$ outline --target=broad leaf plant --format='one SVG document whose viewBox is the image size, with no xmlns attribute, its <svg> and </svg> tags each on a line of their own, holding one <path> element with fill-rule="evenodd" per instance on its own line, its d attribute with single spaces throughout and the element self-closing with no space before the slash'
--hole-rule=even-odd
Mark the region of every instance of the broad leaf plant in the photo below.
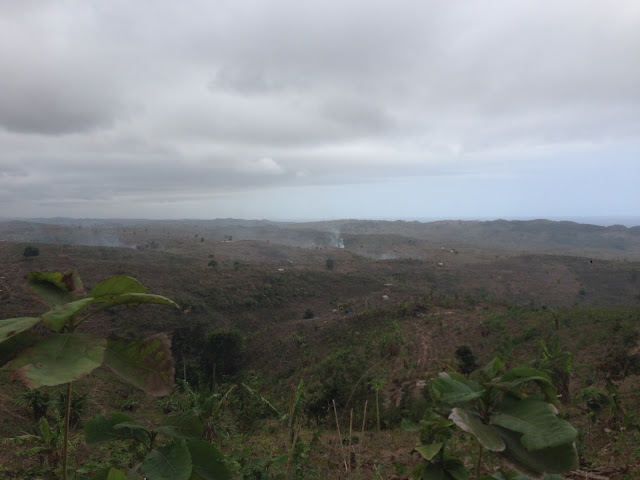
<svg viewBox="0 0 640 480">
<path fill-rule="evenodd" d="M 482 368 L 472 373 L 468 378 L 456 373 L 442 373 L 431 385 L 432 396 L 440 405 L 446 407 L 448 418 L 463 430 L 475 437 L 480 446 L 478 476 L 483 449 L 497 453 L 507 464 L 533 479 L 543 478 L 547 475 L 567 472 L 577 467 L 578 458 L 575 442 L 577 432 L 570 424 L 557 416 L 557 396 L 549 376 L 543 372 L 529 367 L 517 367 L 503 374 L 504 364 L 497 358 Z"/>
<path fill-rule="evenodd" d="M 178 307 L 174 302 L 162 296 L 153 294 L 135 279 L 127 276 L 112 277 L 97 285 L 87 294 L 77 273 L 73 271 L 48 273 L 32 272 L 27 277 L 28 286 L 51 308 L 39 317 L 23 317 L 0 320 L 0 365 L 12 360 L 9 367 L 13 372 L 10 380 L 20 382 L 30 389 L 67 384 L 67 399 L 71 398 L 71 383 L 103 365 L 108 367 L 126 381 L 154 396 L 167 395 L 174 383 L 174 368 L 170 348 L 170 339 L 164 334 L 157 334 L 142 340 L 130 339 L 114 335 L 107 338 L 77 331 L 90 317 L 104 310 L 121 305 L 132 306 L 147 303 Z M 69 415 L 67 410 L 63 451 L 63 478 L 67 476 L 66 455 Z M 48 335 L 36 336 L 32 329 L 40 324 L 50 331 Z"/>
</svg>

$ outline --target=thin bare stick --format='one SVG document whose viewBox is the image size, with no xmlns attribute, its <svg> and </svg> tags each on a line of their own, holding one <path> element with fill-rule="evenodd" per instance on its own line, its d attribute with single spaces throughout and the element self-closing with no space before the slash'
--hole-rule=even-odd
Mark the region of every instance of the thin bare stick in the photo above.
<svg viewBox="0 0 640 480">
<path fill-rule="evenodd" d="M 295 448 L 302 423 L 299 417 L 296 423 L 295 430 L 291 446 L 289 452 L 289 456 L 287 468 L 287 477 L 286 475 L 287 480 L 290 480 L 291 476 L 291 469 Z"/>
<path fill-rule="evenodd" d="M 66 398 L 66 411 L 64 423 L 63 465 L 63 480 L 67 480 L 68 451 L 68 437 L 70 425 L 70 417 L 71 395 L 71 382 L 67 383 Z"/>
<path fill-rule="evenodd" d="M 357 449 L 356 466 L 356 474 L 357 478 L 361 478 L 360 471 L 362 453 L 362 449 L 364 441 L 364 435 L 366 420 L 366 415 L 368 400 L 365 400 L 363 415 L 363 419 L 361 433 Z"/>
<path fill-rule="evenodd" d="M 348 471 L 350 474 L 351 470 L 351 465 L 352 443 L 352 437 L 353 415 L 353 407 L 350 412 L 350 416 L 349 435 L 348 456 Z"/>
<path fill-rule="evenodd" d="M 344 450 L 342 440 L 342 436 L 340 430 L 339 422 L 337 412 L 335 401 L 335 399 L 332 400 L 335 417 L 337 429 L 338 437 L 338 439 L 343 459 L 345 470 L 348 473 L 346 457 L 344 453 Z"/>
<path fill-rule="evenodd" d="M 366 399 L 365 402 L 364 407 L 363 418 L 361 434 L 363 437 L 364 435 L 366 420 L 367 409 L 368 403 L 368 399 Z"/>
</svg>

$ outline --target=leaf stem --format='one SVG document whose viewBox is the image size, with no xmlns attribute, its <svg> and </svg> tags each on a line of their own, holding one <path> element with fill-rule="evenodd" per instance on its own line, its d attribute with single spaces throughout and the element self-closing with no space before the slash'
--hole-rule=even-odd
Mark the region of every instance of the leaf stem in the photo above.
<svg viewBox="0 0 640 480">
<path fill-rule="evenodd" d="M 477 467 L 476 472 L 476 476 L 478 477 L 480 476 L 481 464 L 482 459 L 483 449 L 482 445 L 480 445 L 479 452 Z"/>
<path fill-rule="evenodd" d="M 64 432 L 63 455 L 63 480 L 67 480 L 67 474 L 68 452 L 68 438 L 70 422 L 71 392 L 71 382 L 67 383 L 66 402 L 66 411 L 64 423 Z"/>
<path fill-rule="evenodd" d="M 98 313 L 107 309 L 108 307 L 109 309 L 108 304 L 104 304 L 104 305 L 90 312 L 81 318 L 76 322 L 75 319 L 76 318 L 72 319 L 73 326 L 73 330 L 74 330 L 90 317 Z"/>
</svg>

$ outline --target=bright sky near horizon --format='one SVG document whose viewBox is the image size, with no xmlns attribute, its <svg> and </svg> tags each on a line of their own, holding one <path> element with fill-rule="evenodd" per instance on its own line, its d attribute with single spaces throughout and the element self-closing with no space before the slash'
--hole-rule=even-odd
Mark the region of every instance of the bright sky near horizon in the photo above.
<svg viewBox="0 0 640 480">
<path fill-rule="evenodd" d="M 0 217 L 240 218 L 295 219 L 365 218 L 551 218 L 640 216 L 640 2 L 633 0 L 495 0 L 476 2 L 425 0 L 390 1 L 372 0 L 300 0 L 78 1 L 0 0 Z"/>
</svg>

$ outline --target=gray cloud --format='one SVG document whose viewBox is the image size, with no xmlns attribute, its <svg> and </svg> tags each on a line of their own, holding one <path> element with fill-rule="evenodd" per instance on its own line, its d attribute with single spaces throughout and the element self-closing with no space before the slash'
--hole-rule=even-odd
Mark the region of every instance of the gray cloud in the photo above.
<svg viewBox="0 0 640 480">
<path fill-rule="evenodd" d="M 177 204 L 223 195 L 246 195 L 259 189 L 323 187 L 372 184 L 372 199 L 379 184 L 393 178 L 516 177 L 533 165 L 580 155 L 605 160 L 623 152 L 639 152 L 640 129 L 640 8 L 634 2 L 499 0 L 488 4 L 423 1 L 298 2 L 293 0 L 220 2 L 77 2 L 0 2 L 0 201 L 13 205 L 20 201 L 92 207 L 102 211 L 133 197 L 153 203 L 168 199 Z"/>
</svg>

